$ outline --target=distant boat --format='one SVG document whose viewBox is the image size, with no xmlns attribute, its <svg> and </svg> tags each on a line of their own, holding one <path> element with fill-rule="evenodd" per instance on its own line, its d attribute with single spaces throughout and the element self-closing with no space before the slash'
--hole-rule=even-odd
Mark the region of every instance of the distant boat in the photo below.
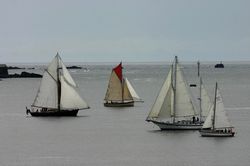
<svg viewBox="0 0 250 166">
<path fill-rule="evenodd" d="M 216 64 L 215 67 L 216 68 L 224 68 L 224 65 L 221 61 L 220 64 Z"/>
<path fill-rule="evenodd" d="M 209 115 L 208 115 L 204 124 L 201 130 L 200 131 L 201 136 L 206 137 L 233 137 L 235 134 L 234 128 L 230 123 L 226 114 L 225 109 L 224 111 L 224 106 L 221 95 L 218 89 L 217 83 L 216 82 L 215 93 L 215 97 L 213 106 L 210 109 Z"/>
<path fill-rule="evenodd" d="M 48 66 L 44 73 L 40 86 L 35 99 L 31 106 L 31 110 L 26 108 L 26 114 L 30 113 L 33 116 L 76 116 L 79 110 L 86 109 L 90 108 L 86 102 L 81 98 L 76 89 L 77 86 L 66 67 L 62 61 L 58 53 L 57 54 L 52 61 Z"/>
<path fill-rule="evenodd" d="M 142 101 L 132 86 L 128 79 L 123 77 L 123 74 L 122 69 L 123 71 L 122 63 L 119 64 L 119 65 L 112 69 L 112 70 L 108 86 L 104 101 L 104 106 L 109 107 L 119 107 L 134 106 L 134 102 L 138 101 Z"/>
<path fill-rule="evenodd" d="M 146 121 L 151 122 L 159 126 L 160 130 L 194 130 L 201 129 L 203 123 L 199 120 L 198 115 L 195 110 L 194 105 L 191 98 L 189 88 L 184 77 L 180 66 L 178 62 L 177 56 L 176 55 L 174 64 L 172 65 L 167 77 L 163 85 L 153 106 L 147 117 Z"/>
</svg>

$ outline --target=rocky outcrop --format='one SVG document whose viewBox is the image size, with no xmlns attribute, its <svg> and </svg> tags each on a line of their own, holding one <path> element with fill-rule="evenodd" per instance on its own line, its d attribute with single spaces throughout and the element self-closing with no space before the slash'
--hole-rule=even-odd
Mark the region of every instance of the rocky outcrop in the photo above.
<svg viewBox="0 0 250 166">
<path fill-rule="evenodd" d="M 8 76 L 8 68 L 6 64 L 0 64 L 0 78 L 7 78 Z"/>
<path fill-rule="evenodd" d="M 9 74 L 8 72 L 9 66 L 8 68 L 6 64 L 0 64 L 0 78 L 41 78 L 42 76 L 42 75 L 34 73 L 30 73 L 26 72 L 25 71 L 20 74 L 14 73 L 16 74 Z M 15 67 L 10 67 L 10 69 L 21 69 L 23 68 Z"/>
<path fill-rule="evenodd" d="M 23 72 L 20 74 L 15 74 L 17 73 L 13 74 L 9 74 L 8 78 L 41 78 L 42 76 L 42 75 L 34 73 Z"/>
<path fill-rule="evenodd" d="M 69 69 L 82 69 L 82 67 L 76 66 L 69 66 L 65 68 Z"/>
</svg>

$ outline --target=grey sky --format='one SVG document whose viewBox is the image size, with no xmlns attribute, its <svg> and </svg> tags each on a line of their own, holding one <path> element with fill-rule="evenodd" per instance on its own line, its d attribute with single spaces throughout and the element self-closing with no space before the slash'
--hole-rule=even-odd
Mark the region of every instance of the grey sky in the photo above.
<svg viewBox="0 0 250 166">
<path fill-rule="evenodd" d="M 199 59 L 204 61 L 209 60 L 241 60 L 250 60 L 250 0 L 0 0 L 0 18 L 1 22 L 0 27 L 0 63 L 9 62 L 49 62 L 58 51 L 65 61 L 77 62 L 128 61 L 168 61 L 173 59 L 173 55 L 177 55 L 184 61 L 190 61 Z"/>
</svg>

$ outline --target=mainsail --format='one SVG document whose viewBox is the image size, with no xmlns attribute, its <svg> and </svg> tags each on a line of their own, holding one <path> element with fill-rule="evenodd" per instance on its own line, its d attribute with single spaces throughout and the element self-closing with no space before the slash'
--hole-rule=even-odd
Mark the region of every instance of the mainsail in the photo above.
<svg viewBox="0 0 250 166">
<path fill-rule="evenodd" d="M 219 128 L 223 128 L 227 127 L 229 128 L 233 126 L 230 123 L 225 111 L 224 106 L 221 95 L 218 89 L 216 89 L 216 98 L 214 102 L 214 104 L 210 109 L 210 111 L 202 128 L 213 128 L 213 120 L 214 122 L 214 129 Z M 214 109 L 214 105 L 215 107 L 217 109 Z M 215 114 L 215 116 L 213 115 Z M 214 112 L 215 110 L 215 113 Z"/>
<path fill-rule="evenodd" d="M 53 109 L 57 110 L 57 108 L 66 110 L 81 109 L 89 108 L 88 104 L 82 99 L 76 90 L 77 87 L 76 84 L 68 71 L 66 67 L 63 63 L 58 53 L 45 71 L 42 79 L 41 84 L 36 97 L 32 105 L 34 107 Z M 62 69 L 62 72 L 60 72 L 60 69 Z M 59 104 L 58 102 L 60 102 L 60 106 Z"/>
<path fill-rule="evenodd" d="M 178 63 L 177 62 L 176 73 L 176 88 L 175 86 L 176 92 L 176 104 L 175 113 L 175 117 L 193 116 L 195 115 L 195 110 L 193 105 L 192 100 L 189 93 L 188 87 L 185 80 L 184 79 L 182 72 Z"/>
</svg>

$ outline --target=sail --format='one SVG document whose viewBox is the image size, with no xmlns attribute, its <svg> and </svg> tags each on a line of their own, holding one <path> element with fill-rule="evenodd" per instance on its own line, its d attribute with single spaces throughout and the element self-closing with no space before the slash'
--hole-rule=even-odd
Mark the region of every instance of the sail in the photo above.
<svg viewBox="0 0 250 166">
<path fill-rule="evenodd" d="M 123 100 L 133 100 L 133 98 L 131 92 L 129 88 L 126 80 L 123 80 L 124 83 L 123 88 Z"/>
<path fill-rule="evenodd" d="M 217 90 L 216 105 L 216 113 L 215 117 L 216 115 L 215 122 L 215 128 L 229 127 L 233 127 L 232 126 L 229 121 L 228 117 L 225 111 L 224 106 L 221 95 L 219 91 L 220 90 Z"/>
<path fill-rule="evenodd" d="M 54 109 L 58 109 L 58 82 L 62 83 L 61 84 L 61 92 L 60 105 L 61 109 L 81 109 L 88 108 L 88 106 L 86 102 L 82 99 L 75 89 L 76 85 L 74 81 L 62 61 L 58 53 L 48 66 L 45 72 L 44 72 L 42 80 L 36 97 L 32 106 L 36 107 L 40 107 Z M 58 70 L 62 69 L 63 71 L 61 72 Z M 58 80 L 58 77 L 60 77 L 60 80 Z"/>
<path fill-rule="evenodd" d="M 127 78 L 125 78 L 125 84 L 127 85 L 128 89 L 130 92 L 134 100 L 141 100 L 137 93 L 136 92 Z"/>
<path fill-rule="evenodd" d="M 65 109 L 84 109 L 89 108 L 88 104 L 83 100 L 75 89 L 70 83 L 69 85 L 67 78 L 65 76 L 61 76 L 61 101 L 60 105 L 62 110 Z M 68 76 L 67 74 L 66 76 Z"/>
<path fill-rule="evenodd" d="M 105 99 L 103 100 L 110 101 L 121 101 L 122 99 L 122 85 L 121 81 L 114 70 L 112 70 L 112 71 L 109 82 L 107 90 L 105 97 Z"/>
<path fill-rule="evenodd" d="M 202 116 L 206 117 L 207 116 L 208 116 L 210 108 L 211 106 L 212 108 L 212 103 L 209 96 L 208 95 L 207 91 L 206 90 L 202 84 L 201 87 L 201 100 Z"/>
<path fill-rule="evenodd" d="M 50 63 L 47 68 L 47 71 L 51 76 L 53 78 L 57 81 L 58 81 L 57 78 L 58 80 L 57 76 L 58 68 L 62 67 L 60 65 L 60 58 L 58 52 L 57 54 Z"/>
<path fill-rule="evenodd" d="M 66 82 L 72 86 L 76 87 L 76 83 L 75 82 L 71 76 L 65 65 L 64 65 L 62 61 L 61 62 L 61 63 L 63 74 L 65 81 L 68 81 Z"/>
<path fill-rule="evenodd" d="M 216 101 L 215 120 L 215 128 L 219 128 L 232 127 L 232 125 L 230 123 L 225 111 L 224 106 L 221 95 L 218 89 L 217 90 Z M 209 114 L 202 128 L 212 128 L 212 124 L 214 116 L 214 106 L 212 106 L 210 110 Z"/>
<path fill-rule="evenodd" d="M 149 120 L 155 118 L 159 118 L 163 119 L 166 118 L 170 118 L 173 113 L 173 90 L 171 85 L 172 73 L 172 68 L 171 68 L 164 83 L 152 108 L 148 115 L 147 120 Z"/>
<path fill-rule="evenodd" d="M 58 104 L 58 100 L 57 83 L 57 71 L 58 61 L 57 57 L 53 59 L 53 60 L 48 67 L 48 69 L 44 72 L 42 80 L 36 97 L 32 105 L 33 106 L 37 107 L 52 108 L 57 108 Z"/>
<path fill-rule="evenodd" d="M 213 111 L 214 107 L 213 104 L 210 108 L 209 114 L 208 115 L 202 127 L 202 128 L 206 129 L 207 128 L 212 128 L 213 118 L 213 113 L 214 109 Z"/>
<path fill-rule="evenodd" d="M 177 62 L 176 70 L 177 68 L 176 75 L 176 100 L 175 117 L 193 116 L 195 115 L 195 110 L 193 105 L 192 100 L 189 94 L 189 89 L 188 91 L 187 86 L 185 80 L 184 80 L 182 72 Z"/>
</svg>

